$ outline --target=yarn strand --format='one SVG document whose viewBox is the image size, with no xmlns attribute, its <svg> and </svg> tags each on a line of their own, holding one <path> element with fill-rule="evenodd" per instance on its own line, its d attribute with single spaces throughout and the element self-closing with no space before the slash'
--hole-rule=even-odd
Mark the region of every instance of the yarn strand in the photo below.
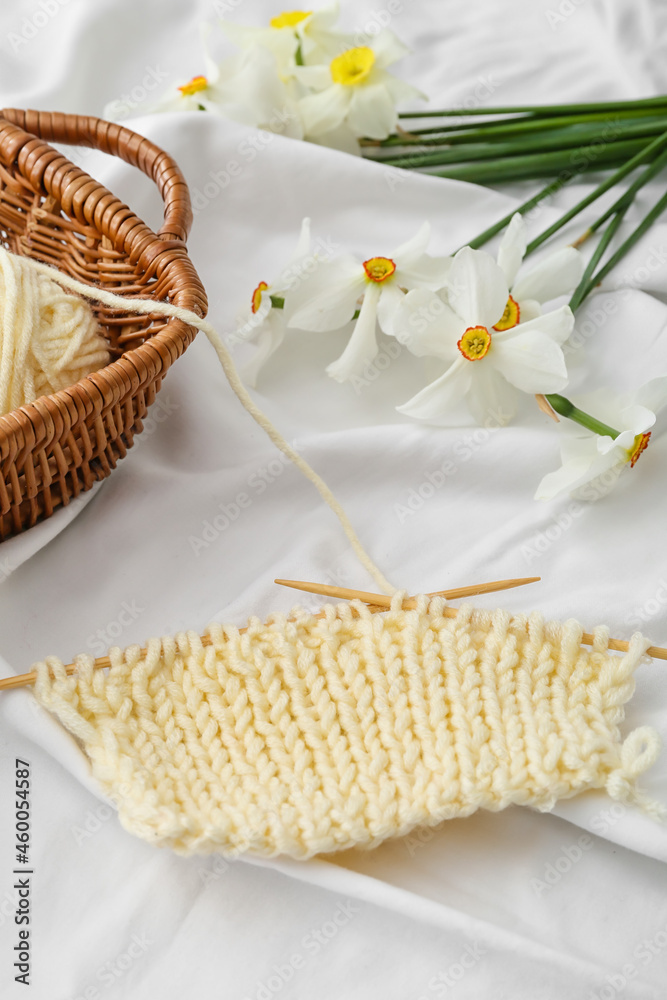
<svg viewBox="0 0 667 1000">
<path fill-rule="evenodd" d="M 254 402 L 239 375 L 229 350 L 213 325 L 192 311 L 166 302 L 148 299 L 124 297 L 81 282 L 41 262 L 31 261 L 31 266 L 66 289 L 76 292 L 85 298 L 112 307 L 143 314 L 155 314 L 178 319 L 200 330 L 205 334 L 217 355 L 229 385 L 247 412 L 263 430 L 278 449 L 295 465 L 308 481 L 312 483 L 338 519 L 349 542 L 358 559 L 384 593 L 392 595 L 397 590 L 386 578 L 362 545 L 344 509 L 322 477 L 290 445 L 264 412 Z"/>
</svg>

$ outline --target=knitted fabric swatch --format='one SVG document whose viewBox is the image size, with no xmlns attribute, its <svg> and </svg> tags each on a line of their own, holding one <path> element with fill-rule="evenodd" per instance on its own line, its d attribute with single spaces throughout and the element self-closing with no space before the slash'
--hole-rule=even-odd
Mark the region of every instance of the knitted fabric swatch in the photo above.
<svg viewBox="0 0 667 1000">
<path fill-rule="evenodd" d="M 327 607 L 321 619 L 296 608 L 291 617 L 273 616 L 266 624 L 252 618 L 245 633 L 232 626 L 211 625 L 209 646 L 192 632 L 150 641 L 144 655 L 138 647 L 112 650 L 109 672 L 94 668 L 90 656 L 77 658 L 78 673 L 70 677 L 55 657 L 37 665 L 36 697 L 82 743 L 98 782 L 117 805 L 122 825 L 138 836 L 181 853 L 220 851 L 233 855 L 247 850 L 263 855 L 285 854 L 300 858 L 357 846 L 369 847 L 420 826 L 520 803 L 548 811 L 556 801 L 591 788 L 605 788 L 613 799 L 635 803 L 658 819 L 663 810 L 636 789 L 635 778 L 654 762 L 660 746 L 657 734 L 645 726 L 622 739 L 618 726 L 634 687 L 633 673 L 649 643 L 635 635 L 625 656 L 607 650 L 607 630 L 597 628 L 593 649 L 582 648 L 578 623 L 545 623 L 539 615 L 510 617 L 505 611 L 485 612 L 464 605 L 454 619 L 443 616 L 444 600 L 421 597 L 415 610 L 402 610 L 398 593 L 389 612 L 375 615 L 360 603 Z"/>
</svg>

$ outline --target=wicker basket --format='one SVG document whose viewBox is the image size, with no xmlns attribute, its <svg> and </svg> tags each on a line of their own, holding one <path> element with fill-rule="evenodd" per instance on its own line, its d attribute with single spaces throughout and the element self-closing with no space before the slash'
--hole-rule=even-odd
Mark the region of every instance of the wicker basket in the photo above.
<svg viewBox="0 0 667 1000">
<path fill-rule="evenodd" d="M 10 251 L 52 264 L 75 278 L 120 294 L 167 300 L 205 316 L 207 303 L 203 286 L 187 254 L 185 242 L 193 216 L 186 182 L 172 158 L 146 139 L 121 126 L 90 117 L 17 110 L 0 111 L 0 226 L 2 242 Z M 0 541 L 30 527 L 109 474 L 131 445 L 168 369 L 193 340 L 197 331 L 178 320 L 126 313 L 94 305 L 96 317 L 109 343 L 112 363 L 70 387 L 0 417 Z M 95 148 L 117 156 L 140 169 L 155 181 L 165 202 L 164 226 L 155 235 L 126 205 L 43 140 Z"/>
</svg>

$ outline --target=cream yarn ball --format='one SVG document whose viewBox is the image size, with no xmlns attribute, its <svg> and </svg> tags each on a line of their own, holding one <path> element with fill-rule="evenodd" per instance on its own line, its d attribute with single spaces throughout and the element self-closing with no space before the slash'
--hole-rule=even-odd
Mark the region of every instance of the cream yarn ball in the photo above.
<svg viewBox="0 0 667 1000">
<path fill-rule="evenodd" d="M 100 334 L 92 309 L 83 299 L 65 291 L 47 275 L 38 269 L 30 258 L 14 255 L 0 247 L 0 415 L 9 412 L 42 396 L 71 386 L 84 376 L 106 365 L 109 361 L 108 343 Z"/>
</svg>

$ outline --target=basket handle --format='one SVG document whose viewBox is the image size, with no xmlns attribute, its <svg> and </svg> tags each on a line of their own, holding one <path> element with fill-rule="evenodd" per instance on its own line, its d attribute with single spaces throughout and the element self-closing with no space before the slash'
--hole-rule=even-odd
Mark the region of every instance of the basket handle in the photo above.
<svg viewBox="0 0 667 1000">
<path fill-rule="evenodd" d="M 28 132 L 49 142 L 90 147 L 118 157 L 141 170 L 155 182 L 164 201 L 164 223 L 157 234 L 162 240 L 186 242 L 193 218 L 189 192 L 186 182 L 179 168 L 171 156 L 148 139 L 121 125 L 90 116 L 30 110 L 6 109 L 0 111 L 0 116 Z"/>
</svg>

